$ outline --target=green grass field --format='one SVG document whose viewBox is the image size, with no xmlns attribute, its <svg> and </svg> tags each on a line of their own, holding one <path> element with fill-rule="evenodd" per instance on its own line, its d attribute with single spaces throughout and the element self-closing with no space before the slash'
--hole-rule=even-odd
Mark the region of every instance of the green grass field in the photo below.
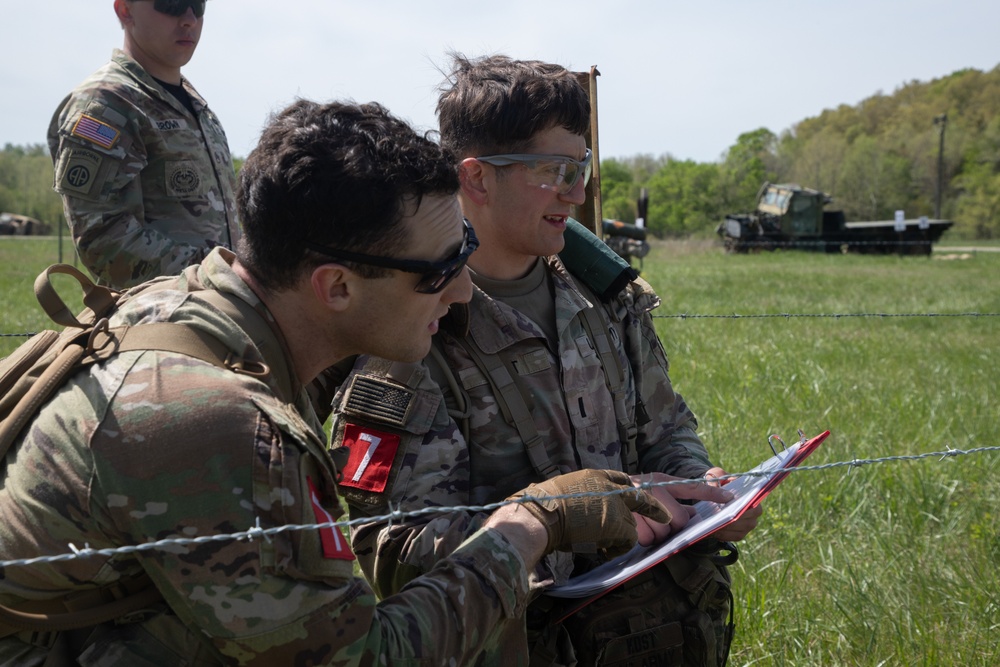
<svg viewBox="0 0 1000 667">
<path fill-rule="evenodd" d="M 792 474 L 767 501 L 761 526 L 746 540 L 734 572 L 738 627 L 732 665 L 1000 665 L 997 561 L 1000 556 L 1000 451 L 945 459 L 936 458 Z M 671 379 L 700 418 L 701 431 L 718 463 L 732 471 L 746 470 L 770 454 L 765 438 L 772 432 L 794 441 L 798 427 L 811 436 L 828 428 L 833 434 L 808 461 L 807 465 L 1000 445 L 997 400 L 1000 395 L 1000 317 L 960 317 L 823 317 L 819 318 L 657 319 L 657 326 L 671 361 Z M 642 271 L 664 300 L 658 314 L 833 314 L 1000 313 L 1000 253 L 978 253 L 965 259 L 826 255 L 792 252 L 727 257 L 717 249 L 656 247 Z"/>
<path fill-rule="evenodd" d="M 734 472 L 749 469 L 771 454 L 766 439 L 773 432 L 792 442 L 799 428 L 811 436 L 828 428 L 833 435 L 806 461 L 806 465 L 999 446 L 1000 317 L 945 314 L 1000 313 L 1000 253 L 942 254 L 933 258 L 823 255 L 795 251 L 728 257 L 714 244 L 656 244 L 642 271 L 663 298 L 656 322 L 669 357 L 673 382 L 699 417 L 701 431 L 717 463 Z M 1000 664 L 1000 480 L 1000 451 L 945 458 L 929 458 L 794 473 L 768 498 L 760 527 L 742 544 L 741 560 L 734 568 L 737 633 L 729 665 L 792 666 L 871 665 L 988 666 Z M 54 240 L 0 239 L 0 334 L 33 331 L 48 325 L 31 292 L 33 277 L 57 257 Z M 24 339 L 0 337 L 0 354 L 6 354 Z M 734 315 L 816 314 L 824 317 L 728 317 Z M 860 312 L 918 317 L 853 317 Z M 727 317 L 671 317 L 684 314 Z"/>
</svg>

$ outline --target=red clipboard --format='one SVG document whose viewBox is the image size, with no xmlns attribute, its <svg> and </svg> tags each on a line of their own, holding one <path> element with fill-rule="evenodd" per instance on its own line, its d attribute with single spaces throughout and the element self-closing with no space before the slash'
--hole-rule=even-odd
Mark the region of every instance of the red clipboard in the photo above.
<svg viewBox="0 0 1000 667">
<path fill-rule="evenodd" d="M 582 601 L 555 622 L 559 622 L 636 576 L 739 519 L 749 509 L 757 506 L 789 475 L 789 470 L 801 464 L 830 434 L 828 430 L 812 438 L 801 440 L 760 464 L 746 475 L 733 479 L 725 486 L 737 494 L 736 498 L 724 505 L 702 501 L 694 504 L 699 516 L 663 544 L 650 547 L 638 547 L 628 554 L 608 562 L 583 575 L 570 579 L 566 584 L 548 589 L 545 594 L 561 598 L 578 598 Z M 765 474 L 773 470 L 774 474 Z"/>
</svg>

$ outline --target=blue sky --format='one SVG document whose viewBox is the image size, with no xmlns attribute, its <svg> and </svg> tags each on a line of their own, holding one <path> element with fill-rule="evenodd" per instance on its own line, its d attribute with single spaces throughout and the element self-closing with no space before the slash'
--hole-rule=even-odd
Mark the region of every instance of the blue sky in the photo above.
<svg viewBox="0 0 1000 667">
<path fill-rule="evenodd" d="M 436 92 L 449 49 L 472 55 L 495 53 L 554 61 L 581 72 L 598 67 L 600 157 L 625 157 L 641 153 L 704 161 L 716 160 L 744 132 L 764 126 L 778 134 L 803 119 L 843 103 L 852 105 L 880 91 L 889 94 L 909 80 L 927 81 L 967 67 L 988 71 L 1000 64 L 1000 3 L 977 0 L 930 2 L 923 0 L 703 0 L 694 2 L 615 0 L 562 3 L 521 0 L 470 2 L 371 0 L 350 3 L 337 0 L 210 0 L 200 48 L 184 71 L 223 121 L 234 155 L 247 155 L 268 115 L 300 96 L 318 100 L 340 99 L 377 100 L 421 129 L 433 129 Z M 63 96 L 109 57 L 123 39 L 109 0 L 52 0 L 10 3 L 4 10 L 3 51 L 0 67 L 0 144 L 44 143 L 49 117 Z"/>
</svg>

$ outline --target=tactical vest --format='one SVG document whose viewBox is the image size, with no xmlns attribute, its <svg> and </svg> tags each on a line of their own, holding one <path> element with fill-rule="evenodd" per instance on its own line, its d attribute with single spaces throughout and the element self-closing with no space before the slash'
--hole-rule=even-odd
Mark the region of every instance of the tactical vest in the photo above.
<svg viewBox="0 0 1000 667">
<path fill-rule="evenodd" d="M 494 354 L 485 354 L 464 331 L 458 330 L 452 320 L 451 325 L 455 340 L 466 352 L 489 382 L 501 414 L 506 423 L 516 429 L 535 471 L 544 478 L 551 478 L 559 472 L 550 457 L 533 419 L 531 400 L 520 384 L 515 355 L 506 349 Z M 599 358 L 606 385 L 613 401 L 615 418 L 622 447 L 622 469 L 626 471 L 638 469 L 638 457 L 636 442 L 638 432 L 636 415 L 628 410 L 626 404 L 627 391 L 625 370 L 609 333 L 614 325 L 605 308 L 598 304 L 581 310 L 578 315 Z M 429 358 L 432 362 L 427 365 L 431 375 L 438 384 L 451 390 L 448 406 L 449 415 L 459 426 L 466 440 L 470 439 L 469 412 L 470 399 L 467 392 L 455 376 L 444 356 L 440 339 L 435 336 Z M 573 276 L 574 285 L 595 304 L 597 299 L 592 292 Z M 637 410 L 641 409 L 637 391 Z M 452 309 L 465 307 L 455 304 Z"/>
<path fill-rule="evenodd" d="M 527 620 L 532 667 L 559 665 L 570 650 L 581 667 L 625 667 L 637 664 L 654 664 L 717 667 L 725 666 L 734 631 L 733 601 L 727 567 L 739 557 L 735 546 L 711 541 L 679 554 L 608 595 L 576 611 L 571 610 L 580 601 L 562 601 L 543 596 L 529 606 Z M 454 338 L 488 381 L 504 422 L 516 429 L 535 471 L 546 479 L 558 474 L 532 417 L 532 400 L 521 384 L 514 354 L 507 349 L 491 354 L 484 353 L 459 325 L 448 323 Z M 571 274 L 575 286 L 593 305 L 577 314 L 599 358 L 606 385 L 613 400 L 615 418 L 622 446 L 622 470 L 638 472 L 637 421 L 648 422 L 637 386 L 635 414 L 626 409 L 626 374 L 609 332 L 614 325 L 607 309 L 612 308 L 620 321 L 626 310 L 617 298 L 606 304 L 599 303 L 592 290 Z M 446 361 L 439 337 L 435 337 L 427 365 L 434 381 L 451 390 L 447 403 L 449 416 L 460 426 L 465 441 L 470 441 L 471 398 Z M 720 547 L 729 554 L 719 556 Z"/>
</svg>

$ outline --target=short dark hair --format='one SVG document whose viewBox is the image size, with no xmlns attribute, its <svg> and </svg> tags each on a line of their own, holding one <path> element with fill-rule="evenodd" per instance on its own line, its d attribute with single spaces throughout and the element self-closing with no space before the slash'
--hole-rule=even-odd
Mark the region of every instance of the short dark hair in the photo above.
<svg viewBox="0 0 1000 667">
<path fill-rule="evenodd" d="M 526 152 L 537 133 L 560 126 L 575 134 L 584 135 L 589 128 L 590 118 L 589 95 L 573 73 L 561 66 L 534 60 L 515 60 L 503 55 L 495 55 L 472 59 L 452 52 L 453 69 L 440 89 L 437 112 L 442 143 L 460 158 L 491 154 Z"/>
<path fill-rule="evenodd" d="M 455 195 L 460 188 L 454 155 L 394 116 L 378 103 L 331 102 L 323 104 L 301 99 L 271 117 L 256 148 L 249 155 L 240 171 L 236 205 L 244 233 L 238 248 L 240 261 L 265 289 L 273 291 L 292 287 L 305 272 L 329 260 L 305 248 L 306 241 L 339 249 L 372 254 L 388 254 L 399 250 L 408 240 L 398 226 L 403 216 L 426 195 Z M 372 278 L 387 272 L 385 268 L 351 267 Z"/>
</svg>

